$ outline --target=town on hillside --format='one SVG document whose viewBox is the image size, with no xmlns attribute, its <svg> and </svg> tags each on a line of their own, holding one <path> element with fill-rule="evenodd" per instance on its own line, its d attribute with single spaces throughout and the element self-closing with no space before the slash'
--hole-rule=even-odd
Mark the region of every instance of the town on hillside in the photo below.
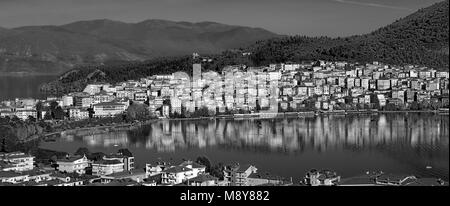
<svg viewBox="0 0 450 206">
<path fill-rule="evenodd" d="M 244 65 L 226 66 L 221 73 L 210 71 L 202 71 L 202 64 L 193 64 L 191 75 L 184 72 L 162 75 L 155 75 L 137 80 L 130 80 L 118 83 L 99 83 L 87 85 L 84 90 L 59 97 L 49 97 L 43 100 L 27 98 L 2 101 L 0 105 L 0 127 L 4 123 L 10 125 L 18 121 L 43 123 L 53 125 L 63 122 L 71 124 L 76 128 L 85 127 L 84 122 L 96 122 L 101 125 L 109 123 L 139 122 L 158 119 L 203 118 L 223 117 L 242 118 L 252 117 L 261 118 L 270 118 L 282 115 L 299 115 L 327 113 L 380 112 L 405 111 L 430 111 L 448 114 L 449 98 L 449 72 L 416 66 L 394 66 L 375 62 L 363 65 L 344 62 L 313 61 L 308 63 L 295 63 L 271 64 L 265 67 L 248 67 Z M 86 153 L 69 154 L 62 157 L 45 159 L 53 166 L 41 166 L 35 162 L 34 156 L 18 151 L 0 153 L 0 185 L 52 185 L 59 186 L 96 185 L 143 185 L 147 186 L 170 185 L 218 186 L 273 185 L 449 185 L 441 179 L 419 177 L 407 174 L 386 174 L 382 172 L 362 172 L 362 176 L 343 178 L 331 170 L 315 170 L 307 171 L 302 181 L 293 181 L 291 177 L 282 177 L 265 172 L 258 171 L 256 165 L 248 164 L 211 165 L 208 161 L 197 161 L 184 160 L 180 162 L 157 160 L 145 164 L 145 168 L 136 168 L 133 155 L 125 148 L 116 153 L 92 156 Z M 55 132 L 64 131 L 68 128 L 62 127 Z M 25 127 L 22 135 L 31 130 Z M 47 132 L 52 130 L 47 128 L 41 129 Z"/>
<path fill-rule="evenodd" d="M 238 117 L 272 117 L 282 114 L 301 114 L 305 112 L 327 113 L 377 111 L 409 111 L 430 110 L 448 113 L 449 99 L 449 72 L 416 66 L 394 66 L 375 62 L 363 65 L 341 62 L 312 61 L 308 63 L 294 63 L 272 64 L 265 67 L 248 67 L 244 65 L 226 66 L 221 73 L 210 71 L 202 71 L 202 64 L 193 64 L 192 75 L 182 72 L 164 75 L 155 75 L 137 80 L 130 80 L 114 84 L 106 83 L 88 84 L 83 91 L 66 94 L 61 97 L 49 97 L 44 100 L 25 98 L 3 101 L 0 105 L 0 117 L 16 117 L 23 120 L 68 120 L 73 121 L 89 119 L 123 116 L 129 109 L 135 112 L 128 112 L 128 119 L 163 118 L 182 118 L 231 116 Z"/>
</svg>

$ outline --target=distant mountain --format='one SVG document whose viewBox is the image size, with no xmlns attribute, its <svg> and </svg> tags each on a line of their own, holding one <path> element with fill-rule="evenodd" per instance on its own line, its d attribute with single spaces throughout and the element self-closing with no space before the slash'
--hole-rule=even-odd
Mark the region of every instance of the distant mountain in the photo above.
<svg viewBox="0 0 450 206">
<path fill-rule="evenodd" d="M 225 65 L 244 64 L 251 66 L 259 66 L 271 63 L 308 60 L 333 60 L 357 62 L 363 63 L 375 61 L 379 61 L 396 65 L 413 64 L 427 66 L 442 70 L 449 70 L 449 18 L 448 14 L 449 8 L 448 0 L 420 10 L 387 26 L 365 35 L 359 35 L 342 38 L 314 37 L 297 36 L 273 38 L 259 41 L 251 46 L 244 48 L 227 50 L 219 54 L 209 55 L 213 62 L 202 62 L 202 69 L 220 71 Z M 191 73 L 194 60 L 188 56 L 159 58 L 142 62 L 118 62 L 101 65 L 93 65 L 78 67 L 60 76 L 60 78 L 43 86 L 41 90 L 56 94 L 78 91 L 90 82 L 108 82 L 112 83 L 132 79 L 136 79 L 156 74 L 165 74 L 180 71 Z M 240 28 L 221 32 L 225 36 L 234 36 L 236 41 L 240 41 L 239 34 L 244 31 L 253 32 L 244 28 Z M 220 35 L 209 37 L 213 43 L 228 42 Z M 218 31 L 222 26 L 203 22 L 203 28 L 215 27 Z M 187 26 L 191 28 L 193 24 L 187 23 L 179 23 Z M 252 54 L 244 57 L 243 52 L 248 52 Z M 161 25 L 152 24 L 156 27 Z M 119 34 L 112 32 L 115 36 Z"/>
<path fill-rule="evenodd" d="M 435 67 L 439 69 L 448 69 L 449 63 L 449 1 L 447 0 L 420 10 L 387 26 L 377 30 L 368 34 L 341 38 L 334 38 L 320 37 L 316 38 L 301 36 L 295 36 L 262 41 L 246 49 L 253 53 L 252 60 L 257 64 L 265 64 L 271 62 L 278 62 L 321 59 L 328 60 L 340 60 L 364 62 L 377 61 L 399 65 L 406 64 L 414 64 Z"/>
<path fill-rule="evenodd" d="M 157 57 L 168 56 L 186 55 L 195 52 L 202 54 L 216 54 L 228 49 L 249 46 L 257 41 L 280 36 L 276 34 L 263 29 L 228 25 L 212 22 L 191 23 L 187 22 L 177 22 L 162 20 L 149 20 L 137 23 L 127 23 L 103 19 L 104 20 L 81 21 L 59 26 L 30 26 L 11 29 L 0 28 L 0 73 L 16 72 L 35 73 L 62 73 L 76 65 L 95 64 L 111 61 L 140 61 Z"/>
</svg>

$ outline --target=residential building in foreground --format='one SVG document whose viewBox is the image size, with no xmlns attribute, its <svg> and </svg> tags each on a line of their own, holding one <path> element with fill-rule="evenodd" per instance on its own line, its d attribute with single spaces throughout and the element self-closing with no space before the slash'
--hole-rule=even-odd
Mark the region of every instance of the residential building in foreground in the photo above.
<svg viewBox="0 0 450 206">
<path fill-rule="evenodd" d="M 13 152 L 9 153 L 0 153 L 0 169 L 3 171 L 25 171 L 32 170 L 34 167 L 34 156 L 28 155 L 22 152 Z"/>
<path fill-rule="evenodd" d="M 90 166 L 90 162 L 85 155 L 81 156 L 69 156 L 65 158 L 61 159 L 58 159 L 56 162 L 57 166 L 57 170 L 61 172 L 73 173 L 84 174 L 86 173 L 85 169 Z"/>
</svg>

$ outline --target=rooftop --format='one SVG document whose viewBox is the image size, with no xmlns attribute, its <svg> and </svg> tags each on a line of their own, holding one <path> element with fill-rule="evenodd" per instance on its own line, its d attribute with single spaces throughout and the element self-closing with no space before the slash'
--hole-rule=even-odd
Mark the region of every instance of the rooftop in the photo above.
<svg viewBox="0 0 450 206">
<path fill-rule="evenodd" d="M 192 165 L 192 168 L 205 168 L 207 167 L 196 162 L 190 161 L 186 161 L 182 163 L 181 162 L 180 166 L 185 166 Z"/>
<path fill-rule="evenodd" d="M 179 173 L 183 172 L 192 171 L 192 170 L 184 166 L 174 166 L 169 168 L 168 168 L 164 170 L 163 171 L 163 172 L 168 173 Z"/>
<path fill-rule="evenodd" d="M 358 176 L 349 178 L 342 179 L 339 183 L 339 185 L 344 185 L 342 186 L 349 185 L 376 185 L 375 180 L 371 175 L 360 175 L 362 176 Z"/>
<path fill-rule="evenodd" d="M 404 174 L 383 174 L 378 177 L 377 176 L 377 181 L 384 181 L 395 182 L 399 182 L 409 177 L 413 177 L 415 176 Z"/>
<path fill-rule="evenodd" d="M 23 174 L 11 171 L 0 171 L 0 178 L 18 177 L 21 176 L 28 176 L 27 174 Z"/>
<path fill-rule="evenodd" d="M 100 164 L 107 165 L 120 164 L 124 164 L 118 160 L 97 160 L 99 161 L 94 161 L 93 165 L 94 164 Z"/>
<path fill-rule="evenodd" d="M 95 104 L 92 106 L 125 106 L 124 104 L 116 102 L 103 102 L 101 103 Z"/>
<path fill-rule="evenodd" d="M 258 171 L 258 172 L 250 174 L 248 178 L 266 179 L 271 180 L 282 180 L 283 178 L 279 176 L 273 175 L 269 174 L 271 173 L 266 172 L 262 172 Z"/>
<path fill-rule="evenodd" d="M 57 162 L 73 162 L 83 158 L 85 156 L 81 156 L 77 155 L 78 156 L 72 156 L 61 159 L 58 159 Z"/>
<path fill-rule="evenodd" d="M 201 182 L 210 181 L 214 180 L 212 181 L 217 181 L 218 179 L 218 178 L 213 176 L 209 174 L 201 174 L 196 177 L 189 180 L 191 182 Z"/>
<path fill-rule="evenodd" d="M 434 178 L 419 178 L 412 182 L 407 184 L 403 184 L 401 185 L 408 186 L 449 186 L 449 182 L 444 181 L 440 179 Z"/>
<path fill-rule="evenodd" d="M 107 175 L 107 177 L 122 178 L 123 178 L 139 175 L 145 175 L 145 171 L 141 169 L 136 169 L 129 171 L 125 171 L 117 173 L 112 173 L 114 174 Z"/>
<path fill-rule="evenodd" d="M 235 171 L 238 172 L 244 172 L 249 168 L 253 166 L 249 164 L 242 164 L 244 165 L 240 165 L 239 168 Z"/>
</svg>

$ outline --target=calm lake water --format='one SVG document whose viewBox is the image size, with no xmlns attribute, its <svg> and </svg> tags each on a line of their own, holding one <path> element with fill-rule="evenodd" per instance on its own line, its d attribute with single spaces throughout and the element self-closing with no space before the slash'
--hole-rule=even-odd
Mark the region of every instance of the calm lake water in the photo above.
<svg viewBox="0 0 450 206">
<path fill-rule="evenodd" d="M 64 135 L 55 142 L 42 142 L 40 146 L 44 148 L 73 153 L 80 147 L 87 147 L 92 152 L 102 152 L 106 153 L 115 152 L 121 147 L 127 147 L 136 156 L 137 166 L 143 167 L 146 163 L 153 162 L 159 158 L 167 160 L 194 159 L 201 155 L 206 155 L 214 163 L 221 162 L 225 163 L 236 162 L 253 164 L 261 171 L 267 171 L 273 174 L 292 177 L 297 181 L 304 176 L 305 172 L 313 168 L 322 169 L 330 169 L 338 172 L 343 178 L 361 174 L 368 170 L 381 170 L 387 173 L 401 173 L 413 174 L 417 176 L 438 177 L 449 180 L 449 116 L 428 114 L 380 114 L 382 115 L 334 116 L 256 120 L 213 120 L 191 121 L 159 121 L 136 130 L 84 136 L 70 135 Z M 430 165 L 432 169 L 425 169 Z"/>
<path fill-rule="evenodd" d="M 0 101 L 5 100 L 19 98 L 44 98 L 47 96 L 39 92 L 39 86 L 44 83 L 51 81 L 57 78 L 59 76 L 49 75 L 42 75 L 38 76 L 0 76 Z"/>
</svg>

